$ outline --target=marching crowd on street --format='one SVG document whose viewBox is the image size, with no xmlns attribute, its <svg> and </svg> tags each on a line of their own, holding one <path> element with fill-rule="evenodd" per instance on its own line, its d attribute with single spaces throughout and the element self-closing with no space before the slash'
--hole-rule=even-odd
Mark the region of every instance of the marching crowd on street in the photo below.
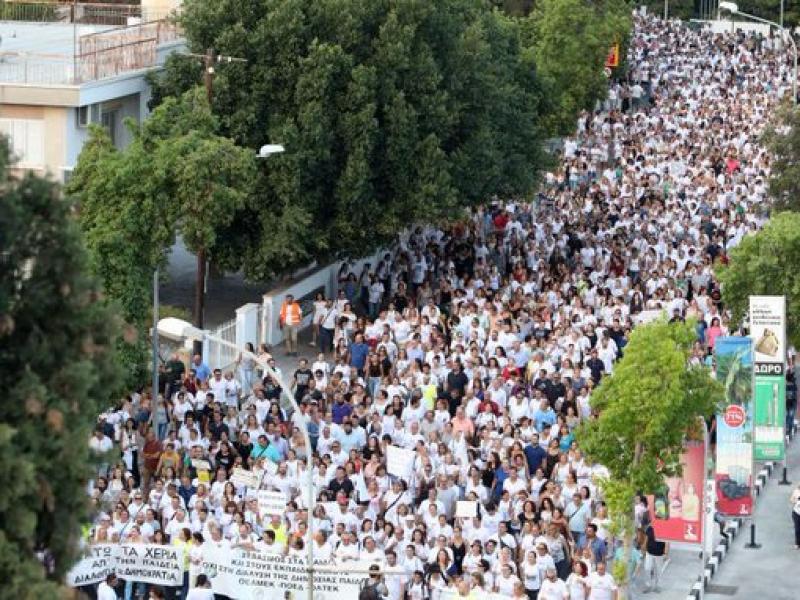
<svg viewBox="0 0 800 600">
<path fill-rule="evenodd" d="M 791 65 L 768 39 L 740 33 L 719 35 L 647 16 L 636 16 L 629 52 L 629 84 L 615 84 L 602 110 L 580 114 L 575 137 L 566 140 L 559 168 L 548 174 L 537 202 L 496 201 L 449 228 L 412 227 L 380 261 L 359 273 L 343 272 L 336 298 L 317 297 L 312 315 L 316 360 L 299 359 L 296 370 L 282 374 L 301 409 L 293 414 L 281 400 L 281 388 L 258 364 L 281 349 L 243 348 L 236 374 L 209 369 L 201 357 L 167 363 L 165 396 L 151 417 L 147 396 L 135 395 L 102 416 L 90 446 L 115 458 L 103 466 L 90 491 L 98 512 L 88 542 L 138 541 L 178 544 L 187 549 L 186 586 L 165 592 L 183 598 L 202 573 L 202 554 L 207 545 L 306 556 L 306 529 L 313 529 L 314 556 L 341 565 L 360 560 L 392 567 L 382 579 L 382 595 L 392 600 L 438 600 L 448 588 L 459 597 L 480 598 L 493 591 L 507 598 L 551 600 L 613 600 L 619 588 L 610 572 L 623 553 L 612 533 L 600 482 L 606 471 L 583 456 L 575 427 L 593 416 L 592 390 L 613 371 L 634 325 L 649 311 L 665 311 L 670 319 L 698 319 L 694 361 L 705 362 L 717 338 L 735 328 L 724 309 L 713 269 L 744 236 L 754 233 L 767 218 L 770 159 L 758 136 L 791 89 Z M 636 590 L 657 593 L 666 546 L 655 539 L 645 498 L 636 508 L 639 537 L 632 557 Z M 260 515 L 254 492 L 230 480 L 237 467 L 258 472 L 262 488 L 282 492 L 288 500 L 285 515 Z M 289 355 L 299 355 L 297 331 L 304 316 L 296 300 L 288 298 L 279 314 Z M 412 450 L 414 457 L 407 476 L 387 472 L 386 455 L 390 445 Z M 129 581 L 107 589 L 128 599 L 164 593 Z M 313 452 L 316 508 L 309 516 L 305 486 L 305 458 Z M 476 516 L 455 516 L 458 500 L 478 501 Z M 210 473 L 198 473 L 198 459 L 209 463 Z M 312 447 L 306 447 L 301 430 L 308 427 Z"/>
</svg>

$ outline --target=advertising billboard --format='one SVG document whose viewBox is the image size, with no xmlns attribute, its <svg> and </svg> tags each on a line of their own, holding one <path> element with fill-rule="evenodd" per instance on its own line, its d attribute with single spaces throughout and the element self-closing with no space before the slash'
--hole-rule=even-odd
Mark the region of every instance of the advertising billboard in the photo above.
<svg viewBox="0 0 800 600">
<path fill-rule="evenodd" d="M 678 542 L 685 544 L 702 544 L 703 532 L 704 481 L 706 446 L 704 441 L 687 442 L 681 459 L 682 476 L 667 478 L 662 489 L 655 494 L 651 502 L 654 529 L 656 538 L 663 541 Z"/>
<path fill-rule="evenodd" d="M 717 509 L 721 514 L 729 516 L 751 516 L 753 507 L 753 452 L 752 427 L 753 361 L 751 339 L 746 337 L 720 337 L 715 341 L 714 352 L 717 380 L 723 384 L 725 389 L 724 404 L 716 418 L 717 437 L 715 478 L 717 494 Z"/>
<path fill-rule="evenodd" d="M 750 334 L 753 341 L 754 361 L 754 460 L 783 460 L 785 456 L 786 387 L 785 372 L 786 344 L 786 331 L 785 298 L 781 296 L 750 296 Z"/>
</svg>

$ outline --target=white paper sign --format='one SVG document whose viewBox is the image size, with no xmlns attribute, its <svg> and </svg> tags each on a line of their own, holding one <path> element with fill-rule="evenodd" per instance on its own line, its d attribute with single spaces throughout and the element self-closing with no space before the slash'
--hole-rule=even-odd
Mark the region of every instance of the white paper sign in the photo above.
<svg viewBox="0 0 800 600">
<path fill-rule="evenodd" d="M 67 574 L 66 579 L 67 585 L 71 587 L 79 587 L 104 581 L 107 575 L 114 572 L 116 565 L 116 544 L 98 544 L 86 548 L 83 555 Z"/>
<path fill-rule="evenodd" d="M 387 473 L 407 479 L 412 475 L 415 455 L 413 450 L 401 448 L 396 446 L 388 446 L 386 455 L 387 463 Z"/>
<path fill-rule="evenodd" d="M 267 490 L 259 490 L 257 496 L 259 511 L 261 515 L 282 515 L 285 513 L 286 509 L 287 500 L 282 492 Z"/>
<path fill-rule="evenodd" d="M 477 516 L 477 501 L 457 501 L 456 506 L 455 517 L 462 518 L 471 518 Z"/>
<path fill-rule="evenodd" d="M 238 467 L 233 469 L 233 472 L 230 479 L 235 485 L 253 488 L 257 488 L 261 482 L 258 474 Z"/>
</svg>

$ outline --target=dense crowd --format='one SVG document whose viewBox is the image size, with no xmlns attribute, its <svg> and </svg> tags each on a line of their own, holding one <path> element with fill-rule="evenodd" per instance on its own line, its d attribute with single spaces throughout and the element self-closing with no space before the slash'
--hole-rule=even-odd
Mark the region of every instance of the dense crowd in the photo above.
<svg viewBox="0 0 800 600">
<path fill-rule="evenodd" d="M 120 449 L 123 459 L 95 480 L 91 493 L 99 511 L 90 541 L 142 540 L 186 546 L 188 583 L 199 573 L 206 544 L 305 556 L 306 527 L 313 530 L 314 557 L 343 565 L 355 560 L 396 567 L 383 577 L 384 595 L 392 600 L 436 600 L 448 587 L 474 599 L 491 590 L 512 598 L 551 600 L 611 600 L 618 592 L 610 567 L 621 556 L 599 486 L 605 469 L 586 460 L 573 431 L 593 415 L 591 393 L 623 352 L 632 327 L 649 311 L 666 311 L 670 319 L 698 318 L 694 361 L 705 361 L 717 338 L 731 328 L 712 269 L 743 237 L 757 230 L 765 218 L 770 158 L 757 139 L 776 103 L 792 89 L 788 58 L 768 39 L 739 33 L 719 35 L 688 29 L 685 24 L 637 16 L 630 46 L 628 80 L 613 84 L 603 109 L 581 114 L 575 138 L 566 139 L 559 168 L 548 174 L 537 202 L 495 202 L 448 229 L 412 228 L 382 260 L 359 273 L 343 272 L 338 297 L 316 299 L 312 321 L 320 355 L 314 362 L 301 358 L 295 372 L 282 374 L 301 411 L 292 413 L 282 401 L 279 383 L 260 369 L 261 360 L 276 366 L 269 349 L 243 348 L 238 375 L 210 370 L 198 355 L 187 366 L 175 359 L 167 364 L 165 399 L 157 404 L 151 429 L 148 399 L 136 396 L 103 416 L 91 445 L 99 451 Z M 632 558 L 642 586 L 656 591 L 666 546 L 656 540 L 643 502 L 636 511 L 641 538 Z M 260 516 L 254 490 L 230 481 L 237 466 L 258 473 L 261 488 L 283 492 L 288 504 L 284 515 Z M 289 354 L 296 354 L 300 306 L 289 297 L 280 312 Z M 387 472 L 386 456 L 389 445 L 414 451 L 407 476 Z M 306 453 L 313 452 L 316 507 L 309 518 L 304 478 Z M 458 500 L 478 501 L 477 516 L 455 517 Z M 198 472 L 198 460 L 210 463 L 210 473 Z M 126 598 L 146 590 L 128 584 Z M 306 446 L 301 431 L 308 426 L 312 448 Z"/>
</svg>

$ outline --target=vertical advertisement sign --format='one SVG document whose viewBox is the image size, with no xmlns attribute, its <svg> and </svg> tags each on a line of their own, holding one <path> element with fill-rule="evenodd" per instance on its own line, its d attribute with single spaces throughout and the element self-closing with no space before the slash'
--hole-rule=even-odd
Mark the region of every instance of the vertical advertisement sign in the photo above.
<svg viewBox="0 0 800 600">
<path fill-rule="evenodd" d="M 785 363 L 786 349 L 785 297 L 781 296 L 750 296 L 750 334 L 753 342 L 754 358 L 754 460 L 783 460 L 785 456 L 784 433 L 785 429 L 786 397 Z"/>
<path fill-rule="evenodd" d="M 746 337 L 719 337 L 715 343 L 714 350 L 716 369 L 716 378 L 723 384 L 725 391 L 724 404 L 716 419 L 717 437 L 715 482 L 717 493 L 717 509 L 722 515 L 739 517 L 752 515 L 753 506 L 752 492 L 753 470 L 752 418 L 753 366 L 751 340 Z"/>
<path fill-rule="evenodd" d="M 667 478 L 662 489 L 656 493 L 650 504 L 653 508 L 653 526 L 656 538 L 663 541 L 677 542 L 685 544 L 701 544 L 703 539 L 703 510 L 706 445 L 704 441 L 691 441 L 686 444 L 681 458 L 682 476 Z"/>
</svg>

